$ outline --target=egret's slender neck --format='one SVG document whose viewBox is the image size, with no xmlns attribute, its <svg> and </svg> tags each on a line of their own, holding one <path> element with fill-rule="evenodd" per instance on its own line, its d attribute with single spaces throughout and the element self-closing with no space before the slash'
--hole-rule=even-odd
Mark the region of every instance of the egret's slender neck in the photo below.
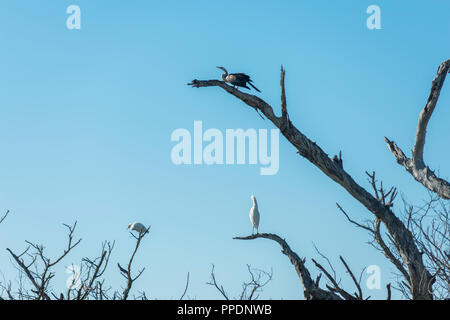
<svg viewBox="0 0 450 320">
<path fill-rule="evenodd" d="M 253 197 L 252 199 L 253 205 L 256 209 L 258 206 L 256 199 L 256 198 Z"/>
</svg>

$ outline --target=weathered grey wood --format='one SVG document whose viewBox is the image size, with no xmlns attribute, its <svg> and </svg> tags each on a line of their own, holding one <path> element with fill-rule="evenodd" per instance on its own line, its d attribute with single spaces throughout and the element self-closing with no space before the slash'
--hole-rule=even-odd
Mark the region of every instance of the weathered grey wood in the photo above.
<svg viewBox="0 0 450 320">
<path fill-rule="evenodd" d="M 414 178 L 428 189 L 444 199 L 450 199 L 450 183 L 442 178 L 437 177 L 435 173 L 424 163 L 423 157 L 427 126 L 436 105 L 447 74 L 450 70 L 450 60 L 447 60 L 439 66 L 435 79 L 433 80 L 429 97 L 425 106 L 422 110 L 419 115 L 415 139 L 415 143 L 412 152 L 412 157 L 408 158 L 395 142 L 385 138 L 388 147 L 395 157 L 398 163 L 404 167 Z"/>
<path fill-rule="evenodd" d="M 301 282 L 304 289 L 304 296 L 306 300 L 343 300 L 338 295 L 330 291 L 319 288 L 317 284 L 312 280 L 309 270 L 305 267 L 305 261 L 300 258 L 297 253 L 292 250 L 284 239 L 275 234 L 267 233 L 258 233 L 250 236 L 242 237 L 235 237 L 232 239 L 243 240 L 251 240 L 259 238 L 263 238 L 272 240 L 276 242 L 280 245 L 282 249 L 282 253 L 285 254 L 293 265 Z"/>
</svg>

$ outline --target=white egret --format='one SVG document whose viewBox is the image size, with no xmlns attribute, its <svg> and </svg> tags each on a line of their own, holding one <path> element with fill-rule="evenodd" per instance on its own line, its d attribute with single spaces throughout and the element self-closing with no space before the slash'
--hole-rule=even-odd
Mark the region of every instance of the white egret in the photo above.
<svg viewBox="0 0 450 320">
<path fill-rule="evenodd" d="M 258 230 L 260 218 L 260 214 L 258 209 L 258 205 L 256 199 L 254 195 L 252 195 L 251 198 L 253 205 L 251 209 L 249 214 L 250 220 L 253 226 L 252 233 L 252 235 L 255 228 L 258 235 Z"/>
<path fill-rule="evenodd" d="M 141 223 L 139 222 L 135 222 L 133 223 L 128 225 L 127 229 L 133 230 L 138 232 L 139 234 L 148 232 L 147 228 Z"/>
</svg>

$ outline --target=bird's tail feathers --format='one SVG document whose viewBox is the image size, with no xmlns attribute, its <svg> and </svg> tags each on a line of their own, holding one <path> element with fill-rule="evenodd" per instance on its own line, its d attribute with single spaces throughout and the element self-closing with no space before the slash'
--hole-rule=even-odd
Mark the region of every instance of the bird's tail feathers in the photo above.
<svg viewBox="0 0 450 320">
<path fill-rule="evenodd" d="M 257 88 L 250 82 L 248 82 L 250 86 L 256 90 L 256 91 L 261 92 L 258 88 Z"/>
</svg>

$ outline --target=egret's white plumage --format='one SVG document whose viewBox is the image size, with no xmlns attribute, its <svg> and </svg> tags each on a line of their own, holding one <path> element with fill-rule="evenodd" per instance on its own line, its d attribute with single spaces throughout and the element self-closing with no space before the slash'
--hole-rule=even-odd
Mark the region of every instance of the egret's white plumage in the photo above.
<svg viewBox="0 0 450 320">
<path fill-rule="evenodd" d="M 148 231 L 146 227 L 141 223 L 137 222 L 135 222 L 133 223 L 128 225 L 127 229 L 133 230 L 138 232 L 139 233 L 144 233 Z"/>
<path fill-rule="evenodd" d="M 252 195 L 251 198 L 253 205 L 251 209 L 250 210 L 249 217 L 254 229 L 256 229 L 256 233 L 258 233 L 258 230 L 260 218 L 260 214 L 258 209 L 258 205 L 256 199 L 254 195 Z M 253 234 L 253 229 L 252 231 Z"/>
</svg>

